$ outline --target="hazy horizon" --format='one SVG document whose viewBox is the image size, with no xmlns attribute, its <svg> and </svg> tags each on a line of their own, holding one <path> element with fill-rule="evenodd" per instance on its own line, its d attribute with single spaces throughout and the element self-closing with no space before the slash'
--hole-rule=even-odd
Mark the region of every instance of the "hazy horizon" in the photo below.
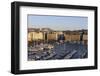
<svg viewBox="0 0 100 76">
<path fill-rule="evenodd" d="M 87 31 L 88 27 L 88 17 L 73 16 L 56 16 L 42 15 L 28 15 L 28 28 L 49 28 L 54 30 L 58 30 L 62 31 L 67 30 L 79 30 L 86 29 Z"/>
</svg>

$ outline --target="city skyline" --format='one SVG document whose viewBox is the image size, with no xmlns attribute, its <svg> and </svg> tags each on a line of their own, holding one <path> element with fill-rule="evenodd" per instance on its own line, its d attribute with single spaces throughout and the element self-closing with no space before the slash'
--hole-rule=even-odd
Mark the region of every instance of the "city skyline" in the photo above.
<svg viewBox="0 0 100 76">
<path fill-rule="evenodd" d="M 87 17 L 73 16 L 56 16 L 42 15 L 28 15 L 28 28 L 50 28 L 50 29 L 63 31 L 66 30 L 78 30 L 87 29 L 88 27 L 88 18 Z"/>
</svg>

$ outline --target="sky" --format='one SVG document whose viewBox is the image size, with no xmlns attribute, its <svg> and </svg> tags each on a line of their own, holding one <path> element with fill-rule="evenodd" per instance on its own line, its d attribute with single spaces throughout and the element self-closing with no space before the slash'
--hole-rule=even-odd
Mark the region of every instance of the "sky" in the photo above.
<svg viewBox="0 0 100 76">
<path fill-rule="evenodd" d="M 28 21 L 28 28 L 49 28 L 54 30 L 58 30 L 62 31 L 67 30 L 76 30 L 87 29 L 88 27 L 88 17 L 74 16 L 57 16 L 43 15 L 28 15 L 28 19 L 27 17 Z"/>
</svg>

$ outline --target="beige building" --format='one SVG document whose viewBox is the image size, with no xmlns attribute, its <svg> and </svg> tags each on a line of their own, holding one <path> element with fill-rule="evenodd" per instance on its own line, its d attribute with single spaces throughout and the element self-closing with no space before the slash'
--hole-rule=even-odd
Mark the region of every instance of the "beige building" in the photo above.
<svg viewBox="0 0 100 76">
<path fill-rule="evenodd" d="M 28 41 L 32 42 L 30 41 L 41 40 L 49 40 L 47 41 L 52 40 L 57 40 L 58 38 L 59 33 L 60 34 L 64 34 L 65 37 L 65 41 L 80 41 L 80 35 L 79 31 L 68 31 L 70 32 L 66 31 L 65 32 L 57 31 L 52 31 L 49 29 L 46 30 L 46 28 L 42 30 L 38 29 L 32 29 L 32 28 L 28 30 Z M 83 41 L 87 43 L 88 39 L 88 38 L 87 35 L 88 37 L 87 33 L 87 31 L 83 36 Z"/>
<path fill-rule="evenodd" d="M 57 40 L 57 34 L 55 33 L 51 34 L 48 34 L 47 36 L 47 40 Z"/>
<path fill-rule="evenodd" d="M 71 41 L 79 41 L 80 39 L 80 35 L 70 35 L 71 37 Z"/>
<path fill-rule="evenodd" d="M 32 31 L 34 32 L 29 32 L 28 35 L 28 41 L 39 40 L 43 40 L 43 33 L 41 32 L 36 32 Z"/>
</svg>

